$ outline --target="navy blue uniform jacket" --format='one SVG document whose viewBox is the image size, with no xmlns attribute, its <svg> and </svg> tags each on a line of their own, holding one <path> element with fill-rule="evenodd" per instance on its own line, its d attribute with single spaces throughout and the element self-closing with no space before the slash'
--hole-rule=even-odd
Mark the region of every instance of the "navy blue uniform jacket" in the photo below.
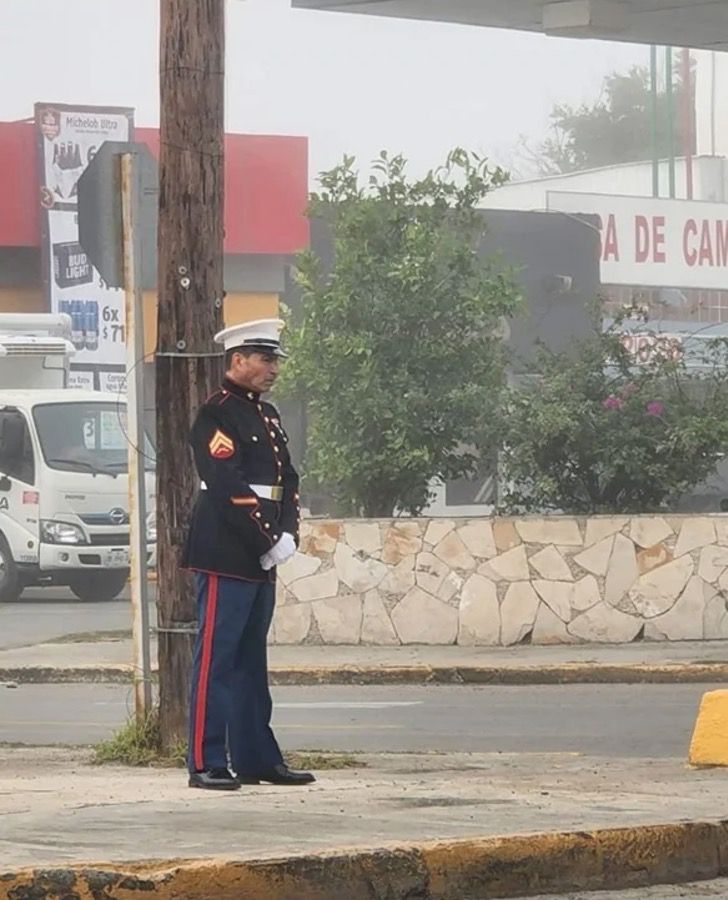
<svg viewBox="0 0 728 900">
<path fill-rule="evenodd" d="M 275 407 L 226 379 L 220 391 L 212 396 L 199 411 L 191 432 L 191 442 L 196 466 L 202 485 L 194 510 L 183 557 L 183 566 L 190 569 L 253 581 L 275 580 L 275 569 L 265 573 L 258 560 L 288 531 L 299 541 L 299 478 L 291 462 L 287 437 Z M 250 484 L 282 487 L 283 496 L 280 502 L 258 497 Z"/>
</svg>

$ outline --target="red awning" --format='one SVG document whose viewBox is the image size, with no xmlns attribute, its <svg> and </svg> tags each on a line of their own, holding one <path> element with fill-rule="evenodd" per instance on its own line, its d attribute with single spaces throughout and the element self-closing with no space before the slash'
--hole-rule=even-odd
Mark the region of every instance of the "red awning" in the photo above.
<svg viewBox="0 0 728 900">
<path fill-rule="evenodd" d="M 309 245 L 309 226 L 304 214 L 308 199 L 308 140 L 301 137 L 227 134 L 225 146 L 226 209 L 225 214 L 225 252 L 231 254 L 293 254 Z M 40 208 L 34 123 L 0 123 L 0 247 L 40 247 Z M 146 143 L 154 155 L 158 156 L 159 134 L 157 129 L 136 128 L 136 140 Z"/>
</svg>

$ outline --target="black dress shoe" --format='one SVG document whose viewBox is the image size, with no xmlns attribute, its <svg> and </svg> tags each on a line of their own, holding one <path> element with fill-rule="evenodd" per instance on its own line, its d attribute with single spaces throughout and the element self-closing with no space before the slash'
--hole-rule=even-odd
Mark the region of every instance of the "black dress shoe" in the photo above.
<svg viewBox="0 0 728 900">
<path fill-rule="evenodd" d="M 240 781 L 236 778 L 225 768 L 211 768 L 198 772 L 190 773 L 188 784 L 191 787 L 212 790 L 224 790 L 231 791 L 240 789 Z"/>
<path fill-rule="evenodd" d="M 313 774 L 309 772 L 293 770 L 284 764 L 278 764 L 271 769 L 257 776 L 238 776 L 238 779 L 241 784 L 258 784 L 261 782 L 265 782 L 277 785 L 285 785 L 296 786 L 309 784 L 315 782 L 315 778 Z"/>
</svg>

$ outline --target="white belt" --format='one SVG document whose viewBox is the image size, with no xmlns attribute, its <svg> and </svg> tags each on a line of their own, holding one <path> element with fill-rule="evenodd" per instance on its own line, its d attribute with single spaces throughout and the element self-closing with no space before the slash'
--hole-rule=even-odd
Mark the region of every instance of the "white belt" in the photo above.
<svg viewBox="0 0 728 900">
<path fill-rule="evenodd" d="M 283 500 L 283 488 L 278 486 L 251 484 L 250 487 L 260 498 L 279 502 Z"/>
<path fill-rule="evenodd" d="M 283 500 L 283 488 L 280 486 L 265 485 L 251 484 L 250 487 L 258 497 L 279 502 Z M 200 485 L 200 490 L 204 491 L 208 489 L 206 483 L 202 481 Z"/>
</svg>

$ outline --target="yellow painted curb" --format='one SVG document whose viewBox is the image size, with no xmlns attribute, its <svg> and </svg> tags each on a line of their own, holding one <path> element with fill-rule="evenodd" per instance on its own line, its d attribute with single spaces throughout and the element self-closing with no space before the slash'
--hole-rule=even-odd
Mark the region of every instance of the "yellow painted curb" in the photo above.
<svg viewBox="0 0 728 900">
<path fill-rule="evenodd" d="M 728 690 L 718 690 L 705 693 L 702 698 L 689 750 L 689 762 L 696 766 L 728 766 Z"/>
<path fill-rule="evenodd" d="M 396 897 L 415 897 L 419 900 L 481 900 L 577 890 L 618 889 L 664 883 L 676 884 L 719 877 L 728 873 L 728 823 L 703 823 L 697 822 L 584 832 L 527 835 L 421 844 L 375 849 L 348 849 L 288 858 L 242 862 L 215 860 L 200 862 L 171 861 L 141 864 L 58 867 L 0 873 L 0 898 L 63 897 L 92 900 L 102 896 L 108 900 L 287 900 L 377 900 Z"/>
<path fill-rule="evenodd" d="M 573 684 L 676 684 L 699 683 L 709 684 L 728 679 L 728 662 L 643 664 L 606 664 L 577 662 L 554 665 L 462 665 L 430 665 L 419 663 L 400 665 L 383 664 L 377 665 L 344 664 L 333 666 L 309 665 L 272 665 L 269 670 L 271 682 L 278 685 L 357 684 L 471 684 L 494 685 Z"/>
</svg>

